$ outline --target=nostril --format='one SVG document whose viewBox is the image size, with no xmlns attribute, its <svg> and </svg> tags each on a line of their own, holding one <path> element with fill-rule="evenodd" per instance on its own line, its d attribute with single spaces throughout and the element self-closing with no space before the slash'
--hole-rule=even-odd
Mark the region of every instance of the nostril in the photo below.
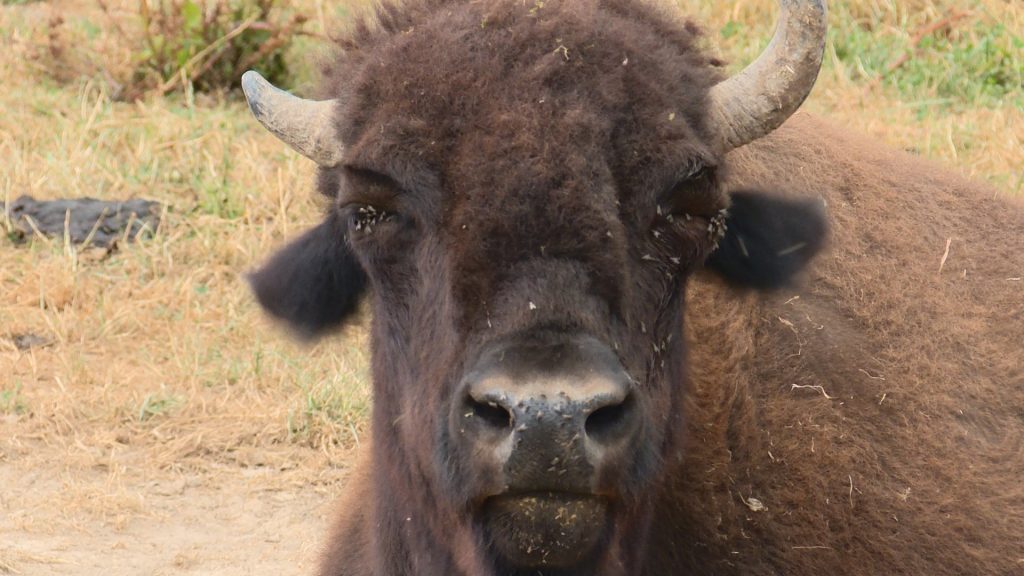
<svg viewBox="0 0 1024 576">
<path fill-rule="evenodd" d="M 585 424 L 585 430 L 588 436 L 595 441 L 605 443 L 614 441 L 626 428 L 626 424 L 633 405 L 633 396 L 629 396 L 620 403 L 603 406 L 593 411 L 587 418 Z"/>
<path fill-rule="evenodd" d="M 466 401 L 472 416 L 478 419 L 490 428 L 504 430 L 512 427 L 512 415 L 508 410 L 497 403 L 490 400 L 478 401 L 471 396 L 467 396 Z"/>
</svg>

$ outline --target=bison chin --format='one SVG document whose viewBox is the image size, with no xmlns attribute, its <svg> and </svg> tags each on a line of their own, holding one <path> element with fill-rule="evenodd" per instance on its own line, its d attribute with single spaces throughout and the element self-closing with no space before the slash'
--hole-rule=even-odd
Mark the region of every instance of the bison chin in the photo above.
<svg viewBox="0 0 1024 576">
<path fill-rule="evenodd" d="M 485 504 L 482 512 L 484 529 L 500 562 L 513 569 L 538 569 L 547 567 L 557 570 L 579 568 L 591 564 L 599 552 L 599 544 L 607 539 L 611 526 L 608 501 L 594 496 L 544 492 L 491 497 Z"/>
</svg>

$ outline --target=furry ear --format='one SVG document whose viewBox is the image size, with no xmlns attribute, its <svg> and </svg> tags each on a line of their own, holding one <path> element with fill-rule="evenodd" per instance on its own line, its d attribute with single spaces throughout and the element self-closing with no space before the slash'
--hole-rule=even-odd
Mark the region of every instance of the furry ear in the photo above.
<svg viewBox="0 0 1024 576">
<path fill-rule="evenodd" d="M 344 225 L 337 217 L 332 216 L 283 248 L 266 264 L 248 276 L 249 283 L 259 303 L 269 314 L 283 321 L 303 339 L 312 339 L 340 326 L 357 308 L 360 298 L 366 287 L 366 275 L 347 244 Z"/>
<path fill-rule="evenodd" d="M 753 191 L 732 192 L 726 232 L 717 249 L 707 259 L 705 266 L 734 285 L 763 290 L 769 290 L 784 287 L 805 267 L 824 245 L 827 234 L 827 223 L 822 202 L 816 199 L 792 200 Z"/>
</svg>

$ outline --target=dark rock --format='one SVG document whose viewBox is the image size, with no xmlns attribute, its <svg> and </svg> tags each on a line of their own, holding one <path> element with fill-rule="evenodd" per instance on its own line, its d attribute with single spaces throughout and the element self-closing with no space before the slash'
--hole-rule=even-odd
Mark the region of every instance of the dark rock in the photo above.
<svg viewBox="0 0 1024 576">
<path fill-rule="evenodd" d="M 153 234 L 159 223 L 161 205 L 157 202 L 138 199 L 123 201 L 106 201 L 90 198 L 38 201 L 28 196 L 22 196 L 6 207 L 0 202 L 0 210 L 4 211 L 14 227 L 13 236 L 15 241 L 22 241 L 32 236 L 37 231 L 47 236 L 63 238 L 66 228 L 72 243 L 81 244 L 88 239 L 90 245 L 107 247 L 127 234 L 127 240 L 133 240 L 141 234 Z"/>
<path fill-rule="evenodd" d="M 26 333 L 24 334 L 17 334 L 11 335 L 10 339 L 17 349 L 23 351 L 33 348 L 40 347 L 45 347 L 53 344 L 52 340 L 45 337 L 30 333 Z"/>
</svg>

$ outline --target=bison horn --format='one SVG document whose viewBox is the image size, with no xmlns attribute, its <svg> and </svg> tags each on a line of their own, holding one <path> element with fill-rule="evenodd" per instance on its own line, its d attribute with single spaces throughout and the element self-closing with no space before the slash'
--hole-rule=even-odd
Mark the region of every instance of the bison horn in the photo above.
<svg viewBox="0 0 1024 576">
<path fill-rule="evenodd" d="M 335 166 L 340 162 L 344 147 L 337 135 L 332 120 L 336 100 L 317 101 L 302 99 L 277 88 L 255 71 L 249 70 L 242 75 L 241 84 L 251 111 L 257 120 L 272 133 L 298 152 L 324 167 Z"/>
<path fill-rule="evenodd" d="M 731 150 L 764 136 L 777 128 L 798 109 L 812 89 L 820 69 L 825 45 L 827 26 L 827 9 L 825 0 L 779 0 L 781 14 L 772 41 L 766 50 L 756 60 L 740 73 L 714 86 L 709 94 L 711 128 L 718 134 L 718 143 L 723 151 Z"/>
</svg>

